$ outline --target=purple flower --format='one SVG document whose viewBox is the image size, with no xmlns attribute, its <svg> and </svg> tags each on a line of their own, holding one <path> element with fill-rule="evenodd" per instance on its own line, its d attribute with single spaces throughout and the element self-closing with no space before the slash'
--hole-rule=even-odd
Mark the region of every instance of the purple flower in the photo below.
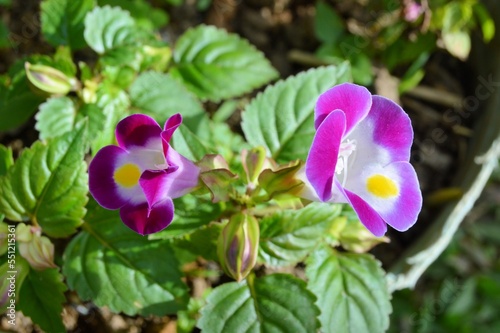
<svg viewBox="0 0 500 333">
<path fill-rule="evenodd" d="M 89 165 L 89 186 L 90 192 L 98 203 L 106 209 L 120 209 L 120 216 L 122 220 L 129 228 L 142 235 L 154 233 L 166 228 L 172 221 L 174 214 L 174 207 L 172 199 L 179 197 L 187 193 L 198 184 L 199 169 L 195 164 L 176 152 L 169 144 L 172 135 L 182 122 L 181 114 L 175 114 L 167 120 L 163 131 L 152 117 L 140 114 L 135 114 L 125 118 L 118 123 L 115 134 L 119 146 L 106 146 L 99 151 Z"/>
<path fill-rule="evenodd" d="M 409 162 L 413 133 L 409 117 L 397 104 L 381 96 L 374 96 L 364 87 L 348 83 L 344 83 L 330 89 L 319 97 L 315 110 L 315 126 L 317 130 L 306 161 L 304 180 L 307 186 L 302 195 L 307 198 L 326 202 L 349 203 L 353 207 L 362 223 L 376 236 L 383 236 L 387 230 L 387 224 L 399 231 L 405 231 L 415 223 L 422 204 L 422 197 L 415 171 Z"/>
</svg>

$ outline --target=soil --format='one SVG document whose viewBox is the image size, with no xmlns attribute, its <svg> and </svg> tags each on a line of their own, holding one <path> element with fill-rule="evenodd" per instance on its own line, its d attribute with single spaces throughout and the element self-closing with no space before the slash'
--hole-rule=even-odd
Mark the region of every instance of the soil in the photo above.
<svg viewBox="0 0 500 333">
<path fill-rule="evenodd" d="M 439 51 L 432 55 L 425 68 L 426 74 L 419 87 L 402 96 L 400 102 L 410 116 L 414 127 L 415 137 L 411 160 L 417 171 L 424 196 L 424 207 L 416 225 L 406 233 L 389 232 L 390 243 L 378 246 L 373 251 L 386 267 L 431 223 L 448 197 L 440 200 L 440 191 L 451 187 L 457 167 L 464 160 L 475 116 L 464 119 L 458 125 L 447 122 L 443 115 L 449 112 L 460 115 L 462 98 L 472 89 L 463 83 L 471 81 L 467 64 L 453 58 L 444 51 Z M 307 69 L 311 65 L 298 61 L 293 55 L 297 50 L 311 55 L 319 45 L 314 35 L 313 21 L 315 13 L 314 2 L 302 0 L 213 0 L 208 10 L 201 12 L 197 9 L 195 0 L 188 0 L 178 8 L 165 5 L 165 1 L 155 0 L 153 4 L 168 11 L 172 22 L 162 32 L 162 37 L 169 41 L 173 41 L 188 28 L 201 23 L 212 24 L 239 34 L 263 51 L 283 78 Z M 175 321 L 168 318 L 135 318 L 113 314 L 105 308 L 98 309 L 92 303 L 82 303 L 74 293 L 68 292 L 69 303 L 65 306 L 64 315 L 65 324 L 70 332 L 175 332 Z M 14 49 L 0 50 L 0 73 L 4 73 L 15 60 L 32 53 L 53 54 L 53 48 L 43 41 L 40 30 L 39 15 L 39 1 L 14 1 L 10 9 L 0 8 L 0 16 L 10 28 Z M 33 142 L 38 137 L 31 123 L 18 131 L 0 134 L 0 143 L 14 146 L 17 151 Z M 398 99 L 397 88 L 394 84 L 395 78 L 380 64 L 375 63 L 374 71 L 378 74 L 371 91 Z M 353 17 L 360 25 L 363 21 L 363 7 L 352 1 L 336 1 L 335 6 L 344 17 Z M 18 332 L 29 332 L 33 329 L 29 319 L 20 316 L 16 327 Z M 3 320 L 1 330 L 8 329 Z M 461 194 L 457 191 L 452 200 Z"/>
</svg>

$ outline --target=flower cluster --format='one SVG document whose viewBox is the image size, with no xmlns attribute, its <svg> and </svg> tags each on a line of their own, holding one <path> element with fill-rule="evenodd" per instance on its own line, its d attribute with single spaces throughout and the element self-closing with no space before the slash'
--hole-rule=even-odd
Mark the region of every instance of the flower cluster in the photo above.
<svg viewBox="0 0 500 333">
<path fill-rule="evenodd" d="M 384 235 L 388 224 L 398 231 L 405 231 L 415 223 L 422 204 L 422 198 L 416 173 L 409 162 L 413 133 L 409 117 L 397 104 L 381 96 L 374 96 L 364 87 L 348 83 L 344 83 L 336 86 L 322 94 L 318 99 L 315 110 L 315 126 L 317 130 L 306 161 L 305 172 L 302 179 L 306 185 L 301 195 L 306 198 L 326 202 L 349 203 L 356 212 L 361 222 L 376 236 Z"/>
<path fill-rule="evenodd" d="M 120 216 L 122 220 L 129 228 L 142 235 L 154 233 L 166 228 L 172 221 L 174 214 L 174 207 L 172 199 L 179 197 L 189 192 L 198 185 L 199 168 L 193 163 L 178 153 L 170 146 L 169 142 L 174 132 L 182 124 L 182 118 L 180 114 L 174 115 L 167 120 L 163 130 L 151 117 L 140 114 L 134 114 L 119 122 L 116 129 L 116 138 L 119 146 L 112 145 L 104 147 L 96 154 L 89 167 L 89 188 L 92 195 L 101 206 L 108 209 L 120 209 Z"/>
</svg>

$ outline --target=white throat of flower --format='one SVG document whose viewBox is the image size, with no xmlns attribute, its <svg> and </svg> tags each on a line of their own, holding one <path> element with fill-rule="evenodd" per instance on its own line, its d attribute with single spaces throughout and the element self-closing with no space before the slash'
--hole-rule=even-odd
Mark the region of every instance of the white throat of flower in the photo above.
<svg viewBox="0 0 500 333">
<path fill-rule="evenodd" d="M 342 175 L 342 186 L 345 186 L 349 165 L 349 161 L 351 164 L 355 157 L 356 145 L 356 140 L 351 140 L 347 139 L 346 141 L 341 143 L 339 149 L 338 161 L 336 165 L 335 172 L 338 176 Z"/>
</svg>

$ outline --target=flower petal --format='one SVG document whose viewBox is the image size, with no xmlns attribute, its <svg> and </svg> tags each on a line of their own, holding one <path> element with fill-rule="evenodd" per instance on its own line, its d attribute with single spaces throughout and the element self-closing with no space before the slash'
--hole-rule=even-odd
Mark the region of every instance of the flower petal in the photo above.
<svg viewBox="0 0 500 333">
<path fill-rule="evenodd" d="M 127 150 L 137 146 L 142 147 L 153 144 L 155 147 L 160 144 L 160 133 L 162 132 L 161 128 L 153 118 L 143 114 L 134 114 L 121 120 L 117 125 L 115 133 L 119 146 Z"/>
<path fill-rule="evenodd" d="M 307 158 L 305 170 L 307 178 L 322 201 L 328 201 L 332 195 L 332 189 L 341 141 L 344 134 L 346 123 L 345 115 L 342 111 L 336 110 L 328 115 L 320 125 L 316 133 Z"/>
<path fill-rule="evenodd" d="M 384 165 L 394 162 L 401 161 L 409 161 L 410 155 L 410 150 L 413 139 L 413 132 L 410 119 L 400 106 L 390 100 L 380 96 L 373 96 L 373 102 L 372 107 L 367 117 L 357 125 L 347 138 L 355 141 L 357 150 L 356 155 L 356 162 L 354 166 L 353 174 L 359 171 L 357 169 L 367 164 L 375 162 Z"/>
<path fill-rule="evenodd" d="M 365 201 L 390 225 L 395 229 L 399 231 L 404 231 L 411 227 L 416 221 L 422 206 L 422 197 L 416 173 L 413 167 L 407 162 L 397 162 L 384 166 L 373 164 L 366 167 L 365 171 L 359 176 L 357 182 L 353 180 L 346 184 L 346 188 L 355 193 Z"/>
<path fill-rule="evenodd" d="M 347 136 L 356 125 L 356 124 L 366 117 L 372 105 L 372 94 L 364 87 L 349 83 L 343 83 L 332 88 L 320 95 L 316 104 L 315 113 L 315 127 L 318 129 L 320 125 L 325 119 L 327 115 L 336 110 L 341 110 L 345 113 L 346 123 L 346 127 L 345 132 Z"/>
<path fill-rule="evenodd" d="M 379 237 L 383 236 L 387 232 L 387 227 L 386 223 L 376 211 L 365 201 L 357 195 L 349 190 L 345 190 L 346 195 L 351 205 L 356 212 L 362 224 L 371 232 L 376 236 Z"/>
<path fill-rule="evenodd" d="M 171 176 L 173 180 L 170 187 L 168 191 L 168 195 L 172 198 L 177 198 L 186 194 L 198 185 L 200 170 L 194 163 L 183 156 L 169 146 L 166 157 L 168 164 L 177 168 L 172 172 Z"/>
<path fill-rule="evenodd" d="M 89 188 L 90 192 L 97 202 L 103 207 L 107 209 L 117 209 L 123 206 L 131 199 L 126 196 L 123 196 L 119 191 L 118 186 L 115 181 L 114 176 L 116 169 L 120 165 L 120 161 L 127 157 L 127 152 L 121 148 L 116 146 L 107 146 L 99 150 L 89 165 Z"/>
<path fill-rule="evenodd" d="M 183 119 L 181 115 L 182 114 L 177 113 L 167 119 L 164 126 L 164 130 L 161 135 L 164 140 L 166 140 L 166 142 L 170 142 L 170 140 L 175 131 L 181 124 Z"/>
<path fill-rule="evenodd" d="M 174 215 L 174 206 L 172 201 L 169 197 L 164 200 L 158 202 L 149 209 L 147 203 L 136 205 L 125 205 L 120 210 L 120 216 L 125 225 L 134 231 L 142 235 L 147 235 L 161 231 L 169 225 L 173 219 Z"/>
<path fill-rule="evenodd" d="M 149 207 L 153 207 L 157 203 L 164 200 L 170 196 L 169 191 L 175 176 L 171 173 L 175 171 L 175 168 L 170 168 L 167 170 L 147 170 L 143 172 L 140 178 L 139 182 L 142 189 L 146 197 Z"/>
</svg>

